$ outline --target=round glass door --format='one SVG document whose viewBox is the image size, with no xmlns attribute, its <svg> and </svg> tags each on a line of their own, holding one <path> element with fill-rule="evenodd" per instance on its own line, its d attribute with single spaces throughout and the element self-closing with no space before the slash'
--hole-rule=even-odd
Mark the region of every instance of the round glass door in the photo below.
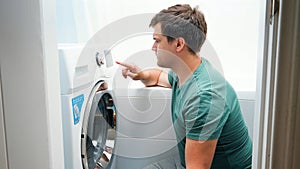
<svg viewBox="0 0 300 169">
<path fill-rule="evenodd" d="M 101 91 L 96 93 L 93 99 L 91 107 L 90 112 L 85 115 L 86 120 L 83 121 L 87 123 L 84 125 L 83 123 L 82 142 L 82 158 L 84 169 L 104 169 L 108 167 L 112 159 L 112 155 L 115 142 L 116 130 L 116 113 L 115 108 L 112 97 L 109 93 L 105 93 L 105 91 Z"/>
</svg>

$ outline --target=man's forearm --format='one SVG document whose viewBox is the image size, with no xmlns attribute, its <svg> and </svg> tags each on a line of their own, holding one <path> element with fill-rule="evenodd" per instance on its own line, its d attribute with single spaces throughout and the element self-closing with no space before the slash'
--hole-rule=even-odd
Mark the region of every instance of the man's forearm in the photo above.
<svg viewBox="0 0 300 169">
<path fill-rule="evenodd" d="M 162 70 L 157 68 L 153 68 L 151 69 L 147 69 L 140 71 L 137 75 L 133 80 L 139 80 L 137 79 L 141 80 L 141 81 L 144 85 L 148 87 L 150 86 L 154 86 L 158 85 L 160 75 L 162 72 Z"/>
</svg>

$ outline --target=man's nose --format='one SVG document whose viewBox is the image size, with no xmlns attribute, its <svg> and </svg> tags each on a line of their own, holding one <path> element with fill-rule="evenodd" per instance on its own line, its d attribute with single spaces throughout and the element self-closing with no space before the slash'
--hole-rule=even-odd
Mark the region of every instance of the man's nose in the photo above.
<svg viewBox="0 0 300 169">
<path fill-rule="evenodd" d="M 155 42 L 152 47 L 152 50 L 155 51 L 157 50 L 157 44 Z"/>
</svg>

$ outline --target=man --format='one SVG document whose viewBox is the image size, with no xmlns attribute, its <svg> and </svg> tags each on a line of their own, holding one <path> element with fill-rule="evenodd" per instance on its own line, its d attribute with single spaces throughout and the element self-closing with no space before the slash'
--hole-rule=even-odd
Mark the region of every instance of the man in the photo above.
<svg viewBox="0 0 300 169">
<path fill-rule="evenodd" d="M 189 5 L 175 5 L 161 11 L 151 20 L 150 26 L 154 28 L 153 39 L 155 40 L 152 49 L 156 53 L 157 59 L 157 64 L 161 67 L 170 68 L 170 72 L 165 72 L 158 68 L 141 70 L 136 66 L 118 62 L 117 63 L 123 66 L 122 74 L 126 79 L 128 76 L 134 80 L 141 80 L 147 86 L 160 86 L 172 88 L 172 118 L 174 127 L 178 142 L 178 147 L 182 166 L 191 169 L 207 169 L 211 168 L 226 169 L 246 169 L 251 168 L 252 150 L 252 142 L 248 134 L 248 130 L 243 119 L 237 96 L 234 90 L 231 86 L 207 60 L 199 56 L 200 49 L 206 38 L 207 26 L 203 14 L 196 8 L 192 9 Z"/>
</svg>

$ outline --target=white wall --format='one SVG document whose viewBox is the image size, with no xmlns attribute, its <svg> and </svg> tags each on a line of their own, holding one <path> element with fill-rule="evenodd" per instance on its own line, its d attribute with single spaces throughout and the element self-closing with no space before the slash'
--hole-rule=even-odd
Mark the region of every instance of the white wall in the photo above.
<svg viewBox="0 0 300 169">
<path fill-rule="evenodd" d="M 153 13 L 157 13 L 162 9 L 180 3 L 188 3 L 193 7 L 198 5 L 205 15 L 208 26 L 208 34 L 207 38 L 212 45 L 223 67 L 224 75 L 237 91 L 256 91 L 256 78 L 257 50 L 259 42 L 264 38 L 258 36 L 260 13 L 260 2 L 256 0 L 193 0 L 189 1 L 179 0 L 166 0 L 162 1 L 158 0 L 147 1 L 133 0 L 129 1 L 117 0 L 110 0 L 98 1 L 94 0 L 88 1 L 75 1 L 69 0 L 63 3 L 58 0 L 59 5 L 58 8 L 57 25 L 59 37 L 57 42 L 85 42 L 93 36 L 98 31 L 105 26 L 115 21 L 134 14 Z M 135 53 L 145 49 L 145 48 L 138 49 L 142 44 L 133 41 L 125 45 L 125 48 L 119 48 L 115 53 L 121 53 L 123 57 L 128 57 L 128 53 L 132 52 L 132 48 L 137 49 Z M 147 45 L 147 49 L 151 50 L 152 37 L 142 42 Z"/>
<path fill-rule="evenodd" d="M 1 129 L 5 129 L 8 168 L 13 169 L 19 168 L 26 169 L 46 168 L 47 169 L 61 169 L 64 165 L 62 147 L 61 113 L 60 104 L 58 73 L 58 64 L 56 50 L 55 27 L 55 3 L 46 0 L 24 1 L 12 1 L 1 1 L 0 4 L 0 57 L 0 68 L 2 87 L 2 93 L 3 113 L 1 108 Z M 1 141 L 4 135 L 0 133 Z M 1 168 L 6 164 L 1 162 Z M 2 141 L 0 147 L 5 146 Z"/>
</svg>

